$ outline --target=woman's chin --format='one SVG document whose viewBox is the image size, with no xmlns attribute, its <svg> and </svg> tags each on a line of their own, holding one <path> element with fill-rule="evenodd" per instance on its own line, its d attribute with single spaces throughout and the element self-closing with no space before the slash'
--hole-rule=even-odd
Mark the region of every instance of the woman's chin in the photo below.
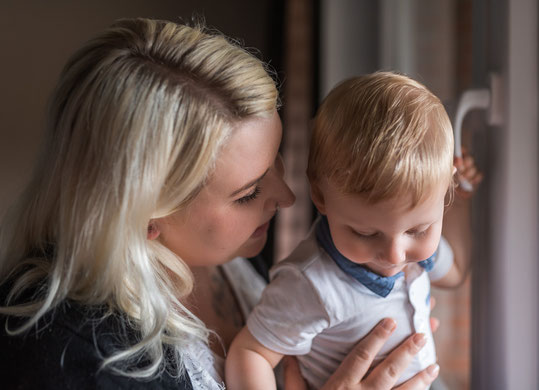
<svg viewBox="0 0 539 390">
<path fill-rule="evenodd" d="M 255 257 L 260 254 L 264 247 L 267 241 L 267 232 L 257 237 L 251 237 L 247 243 L 238 251 L 236 256 L 244 257 L 249 258 Z"/>
</svg>

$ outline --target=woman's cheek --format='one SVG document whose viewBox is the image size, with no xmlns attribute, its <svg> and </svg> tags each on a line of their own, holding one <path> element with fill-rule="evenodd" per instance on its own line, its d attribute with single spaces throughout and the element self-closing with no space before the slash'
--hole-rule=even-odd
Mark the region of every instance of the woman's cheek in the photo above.
<svg viewBox="0 0 539 390">
<path fill-rule="evenodd" d="M 241 213 L 238 214 L 235 222 L 238 236 L 246 237 L 246 238 L 250 237 L 253 232 L 261 225 L 266 222 L 263 218 L 263 214 L 260 205 L 255 201 L 252 205 L 248 206 L 241 210 Z"/>
</svg>

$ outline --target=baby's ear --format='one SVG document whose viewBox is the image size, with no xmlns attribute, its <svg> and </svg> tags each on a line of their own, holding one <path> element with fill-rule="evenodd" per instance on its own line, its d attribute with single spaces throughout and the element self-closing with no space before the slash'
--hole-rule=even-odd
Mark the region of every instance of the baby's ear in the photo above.
<svg viewBox="0 0 539 390">
<path fill-rule="evenodd" d="M 311 196 L 311 198 L 314 204 L 318 210 L 320 214 L 325 215 L 325 213 L 326 215 L 324 194 L 318 182 L 311 182 L 310 190 Z"/>
</svg>

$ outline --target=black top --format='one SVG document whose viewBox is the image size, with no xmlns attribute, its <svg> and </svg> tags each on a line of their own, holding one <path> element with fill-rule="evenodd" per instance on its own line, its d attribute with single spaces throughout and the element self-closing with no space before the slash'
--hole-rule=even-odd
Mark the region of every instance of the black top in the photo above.
<svg viewBox="0 0 539 390">
<path fill-rule="evenodd" d="M 99 307 L 91 308 L 67 301 L 39 320 L 38 324 L 21 336 L 7 336 L 5 326 L 8 322 L 10 330 L 16 328 L 17 323 L 15 319 L 0 315 L 0 389 L 31 389 L 50 390 L 74 389 L 78 390 L 93 389 L 159 389 L 192 390 L 192 384 L 187 374 L 180 378 L 174 378 L 165 371 L 158 378 L 151 380 L 137 380 L 118 375 L 106 370 L 98 370 L 104 357 L 110 356 L 124 344 L 133 345 L 137 340 L 136 335 L 127 330 L 125 319 L 117 315 L 110 315 L 103 318 L 104 309 Z M 251 264 L 264 279 L 268 281 L 268 267 L 261 257 L 249 259 Z M 0 305 L 3 305 L 9 288 L 7 284 L 0 287 Z"/>
<path fill-rule="evenodd" d="M 158 378 L 151 380 L 137 380 L 118 375 L 106 370 L 98 370 L 104 356 L 108 356 L 122 344 L 119 335 L 123 335 L 132 342 L 137 340 L 125 330 L 125 323 L 120 316 L 111 315 L 101 320 L 103 311 L 95 308 L 89 310 L 77 304 L 67 302 L 41 319 L 38 324 L 22 336 L 8 336 L 5 331 L 6 317 L 0 315 L 0 388 L 5 389 L 132 389 L 193 389 L 187 374 L 180 378 L 174 378 L 165 371 Z M 10 318 L 8 322 L 13 330 L 14 319 Z"/>
</svg>

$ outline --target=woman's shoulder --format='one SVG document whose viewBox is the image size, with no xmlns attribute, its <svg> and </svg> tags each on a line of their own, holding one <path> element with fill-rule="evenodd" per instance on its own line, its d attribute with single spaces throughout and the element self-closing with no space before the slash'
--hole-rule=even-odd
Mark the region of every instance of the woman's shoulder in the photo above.
<svg viewBox="0 0 539 390">
<path fill-rule="evenodd" d="M 19 388 L 62 389 L 166 389 L 171 388 L 192 389 L 189 378 L 175 379 L 165 372 L 155 380 L 139 381 L 114 374 L 107 370 L 100 370 L 102 361 L 125 342 L 133 342 L 137 337 L 127 329 L 127 322 L 118 315 L 108 314 L 103 307 L 87 307 L 68 300 L 40 319 L 38 323 L 22 334 L 13 336 L 7 334 L 6 327 L 13 329 L 18 325 L 12 317 L 1 316 L 0 331 L 0 366 L 4 372 L 3 381 Z"/>
</svg>

